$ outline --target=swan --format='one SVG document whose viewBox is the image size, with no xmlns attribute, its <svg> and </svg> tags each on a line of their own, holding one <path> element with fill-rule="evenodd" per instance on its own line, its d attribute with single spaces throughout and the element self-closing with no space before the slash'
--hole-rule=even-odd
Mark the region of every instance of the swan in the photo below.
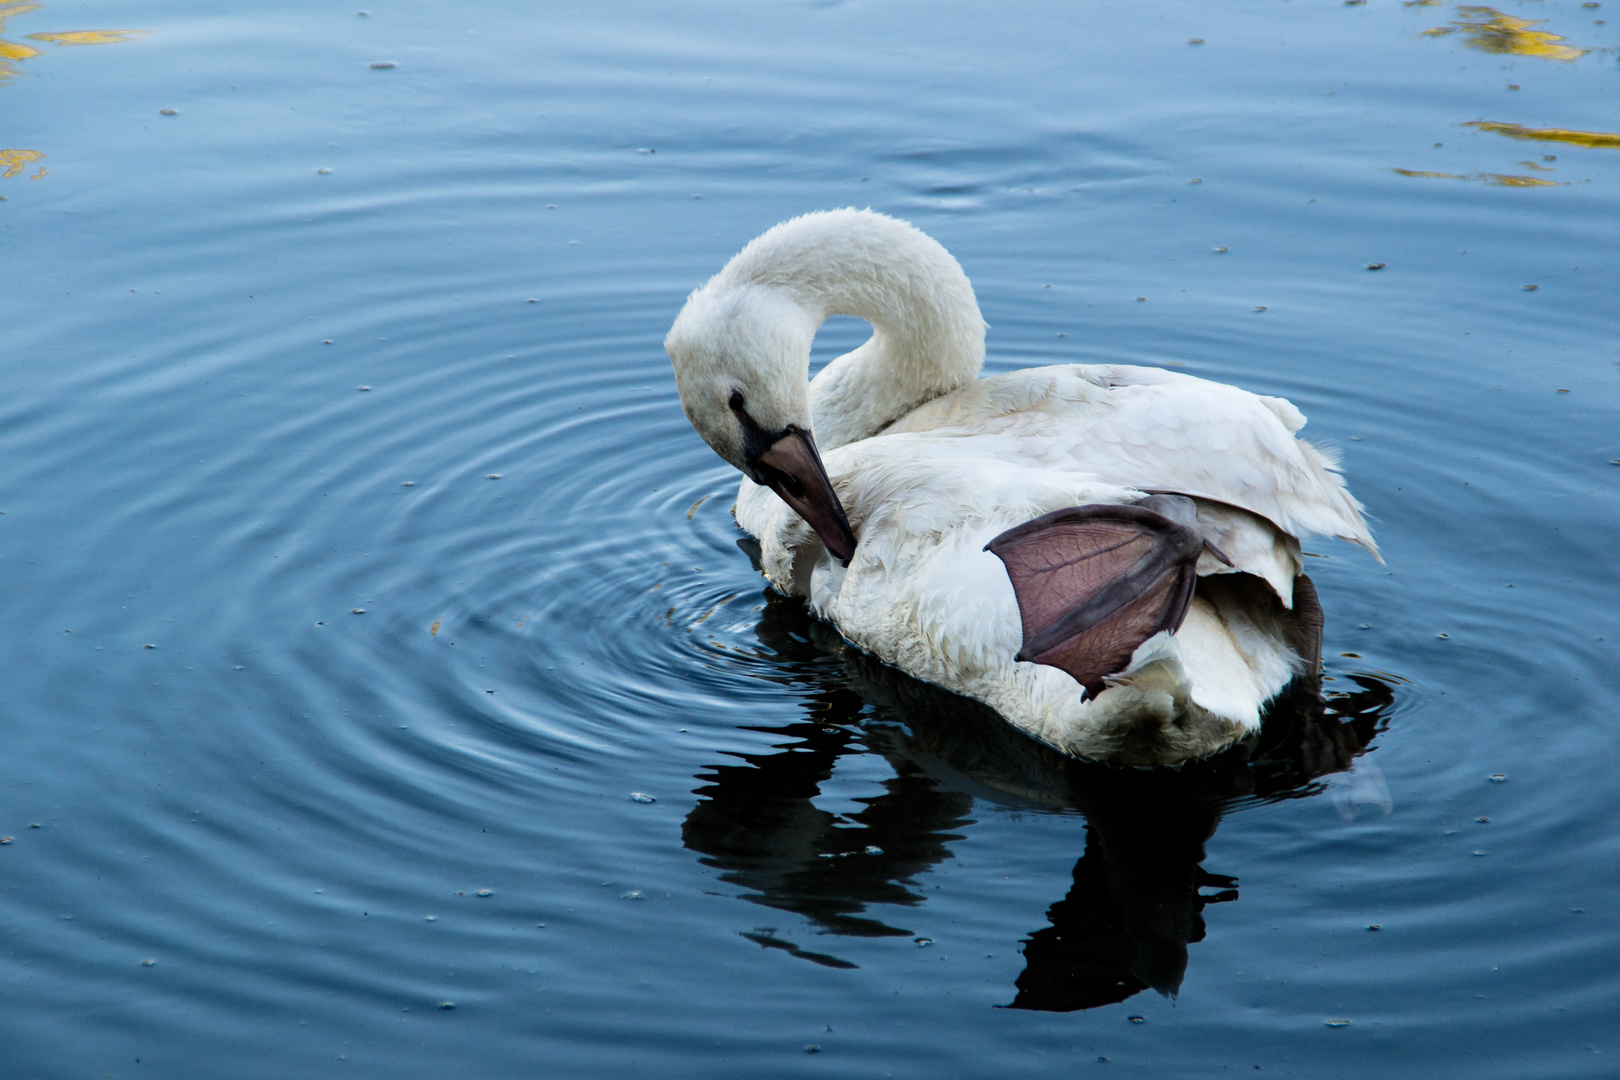
<svg viewBox="0 0 1620 1080">
<path fill-rule="evenodd" d="M 761 569 L 776 589 L 803 598 L 850 643 L 914 677 L 982 702 L 1032 737 L 1074 757 L 1136 765 L 1171 765 L 1208 756 L 1257 734 L 1265 706 L 1296 678 L 1319 672 L 1322 614 L 1301 557 L 1299 536 L 1336 535 L 1379 555 L 1358 503 L 1338 474 L 1336 457 L 1296 437 L 1306 418 L 1288 401 L 1161 369 L 1118 365 L 1044 365 L 981 379 L 986 326 L 968 277 L 944 247 L 911 224 L 870 210 L 842 209 L 802 214 L 759 235 L 690 295 L 665 339 L 684 413 L 712 450 L 743 473 L 734 513 L 738 525 L 759 540 Z M 871 338 L 809 379 L 811 339 L 834 313 L 864 319 Z"/>
</svg>

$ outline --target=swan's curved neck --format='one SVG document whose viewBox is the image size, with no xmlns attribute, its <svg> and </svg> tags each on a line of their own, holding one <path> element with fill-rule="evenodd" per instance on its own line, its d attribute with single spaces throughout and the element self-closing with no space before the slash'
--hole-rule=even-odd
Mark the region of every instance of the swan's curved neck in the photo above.
<svg viewBox="0 0 1620 1080">
<path fill-rule="evenodd" d="M 764 289 L 802 310 L 806 318 L 792 322 L 809 329 L 803 340 L 792 343 L 806 371 L 813 332 L 830 315 L 848 315 L 870 322 L 874 334 L 865 344 L 831 362 L 809 385 L 816 440 L 824 450 L 869 437 L 916 407 L 975 379 L 983 363 L 985 326 L 970 283 L 958 263 L 941 245 L 907 223 L 867 211 L 837 211 L 798 218 L 776 227 L 746 247 L 722 273 L 740 287 Z"/>
</svg>

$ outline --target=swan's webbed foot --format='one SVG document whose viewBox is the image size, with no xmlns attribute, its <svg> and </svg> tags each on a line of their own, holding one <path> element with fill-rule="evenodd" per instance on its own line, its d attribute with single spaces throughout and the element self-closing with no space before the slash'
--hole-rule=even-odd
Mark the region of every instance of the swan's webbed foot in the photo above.
<svg viewBox="0 0 1620 1080">
<path fill-rule="evenodd" d="M 985 547 L 1003 561 L 1018 602 L 1023 624 L 1023 645 L 1015 659 L 1054 666 L 1074 677 L 1093 699 L 1105 688 L 1105 677 L 1125 670 L 1138 646 L 1157 633 L 1179 629 L 1193 595 L 1198 559 L 1206 547 L 1225 562 L 1226 558 L 1207 544 L 1197 526 L 1194 503 L 1184 496 L 1156 495 L 1136 505 L 1097 504 L 1060 509 L 1000 534 Z"/>
</svg>

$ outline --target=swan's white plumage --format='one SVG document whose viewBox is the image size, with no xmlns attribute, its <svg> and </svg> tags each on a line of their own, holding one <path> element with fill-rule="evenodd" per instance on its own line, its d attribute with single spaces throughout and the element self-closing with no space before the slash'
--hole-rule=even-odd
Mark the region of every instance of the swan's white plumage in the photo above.
<svg viewBox="0 0 1620 1080">
<path fill-rule="evenodd" d="M 667 341 L 689 416 L 721 454 L 734 461 L 709 433 L 724 421 L 695 385 L 781 386 L 778 414 L 815 431 L 830 478 L 860 542 L 847 569 L 828 558 L 816 534 L 769 489 L 743 480 L 735 512 L 740 525 L 760 540 L 764 573 L 783 591 L 804 596 L 851 641 L 910 674 L 980 700 L 1031 734 L 1072 754 L 1120 758 L 1144 730 L 1186 730 L 1154 752 L 1167 761 L 1209 753 L 1258 728 L 1262 708 L 1302 668 L 1271 608 L 1245 601 L 1242 589 L 1200 588 L 1179 631 L 1143 642 L 1129 666 L 1093 701 L 1064 670 L 1015 660 L 1022 634 L 1017 601 L 1003 565 L 983 547 L 993 536 L 1050 511 L 1088 503 L 1133 503 L 1156 491 L 1193 496 L 1203 534 L 1234 561 L 1230 568 L 1204 555 L 1199 575 L 1245 572 L 1268 583 L 1287 607 L 1302 563 L 1296 536 L 1325 533 L 1377 550 L 1332 457 L 1295 436 L 1306 420 L 1290 402 L 1159 369 L 1109 365 L 1042 366 L 978 380 L 984 327 L 965 275 L 942 247 L 907 224 L 865 211 L 834 211 L 785 222 L 755 241 L 691 298 Z M 854 314 L 875 324 L 873 339 L 825 368 L 804 393 L 810 336 L 828 314 Z M 776 321 L 769 332 L 728 327 L 724 340 L 777 338 L 774 350 L 743 352 L 714 343 L 713 325 L 785 304 L 805 313 Z M 763 289 L 769 297 L 738 304 L 736 296 Z"/>
</svg>

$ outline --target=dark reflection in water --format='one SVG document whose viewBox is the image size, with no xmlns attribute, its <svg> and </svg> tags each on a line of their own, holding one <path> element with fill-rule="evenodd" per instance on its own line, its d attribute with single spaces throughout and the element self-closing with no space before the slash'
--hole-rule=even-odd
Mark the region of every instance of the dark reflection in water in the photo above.
<svg viewBox="0 0 1620 1080">
<path fill-rule="evenodd" d="M 1300 680 L 1271 710 L 1256 741 L 1178 770 L 1123 769 L 1072 760 L 1022 735 L 982 705 L 908 678 L 851 648 L 799 602 L 768 592 L 757 635 L 778 680 L 810 689 L 803 721 L 753 729 L 779 738 L 771 752 L 744 754 L 701 775 L 700 801 L 684 821 L 683 842 L 751 902 L 806 917 L 826 935 L 910 937 L 911 932 L 865 914 L 872 904 L 919 905 L 924 899 L 915 878 L 950 856 L 978 797 L 1021 808 L 1084 814 L 1086 842 L 1067 895 L 1048 909 L 1050 925 L 1029 935 L 1011 1009 L 1070 1011 L 1120 1002 L 1149 987 L 1169 996 L 1180 990 L 1190 945 L 1204 938 L 1203 907 L 1238 899 L 1237 879 L 1204 869 L 1205 846 L 1226 810 L 1236 804 L 1311 796 L 1326 790 L 1321 777 L 1347 770 L 1382 729 L 1395 696 L 1389 683 L 1369 674 L 1345 676 L 1355 689 L 1324 694 L 1319 679 Z M 864 753 L 882 754 L 895 774 L 853 814 L 837 815 L 813 804 L 841 756 Z M 854 968 L 851 962 L 780 939 L 772 928 L 758 928 L 743 937 L 821 965 Z"/>
</svg>

